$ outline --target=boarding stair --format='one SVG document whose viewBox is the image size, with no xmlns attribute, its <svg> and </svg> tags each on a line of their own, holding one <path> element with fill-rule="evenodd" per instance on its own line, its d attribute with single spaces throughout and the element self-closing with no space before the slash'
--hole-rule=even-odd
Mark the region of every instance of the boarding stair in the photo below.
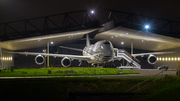
<svg viewBox="0 0 180 101">
<path fill-rule="evenodd" d="M 134 68 L 141 69 L 141 65 L 138 63 L 141 62 L 126 51 L 122 49 L 116 49 L 115 53 L 116 52 L 115 56 L 116 54 L 116 59 L 120 61 L 121 59 L 125 59 L 129 64 L 129 66 L 121 66 L 117 68 Z"/>
</svg>

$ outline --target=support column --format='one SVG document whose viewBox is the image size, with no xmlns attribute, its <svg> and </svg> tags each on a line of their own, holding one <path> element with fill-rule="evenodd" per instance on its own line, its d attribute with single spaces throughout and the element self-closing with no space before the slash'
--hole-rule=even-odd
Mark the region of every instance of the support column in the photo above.
<svg viewBox="0 0 180 101">
<path fill-rule="evenodd" d="M 47 47 L 47 54 L 49 54 L 49 40 L 48 38 Z M 47 56 L 47 67 L 49 67 L 49 56 Z"/>
<path fill-rule="evenodd" d="M 3 60 L 2 56 L 2 52 L 1 43 L 1 39 L 0 41 L 0 51 L 1 63 L 1 68 L 3 68 L 3 61 L 2 58 Z"/>
<path fill-rule="evenodd" d="M 131 54 L 133 54 L 133 39 L 131 39 Z"/>
</svg>

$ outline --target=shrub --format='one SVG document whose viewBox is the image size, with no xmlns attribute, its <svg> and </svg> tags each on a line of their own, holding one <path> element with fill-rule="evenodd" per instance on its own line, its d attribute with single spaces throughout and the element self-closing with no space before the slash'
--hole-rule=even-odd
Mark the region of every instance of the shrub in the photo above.
<svg viewBox="0 0 180 101">
<path fill-rule="evenodd" d="M 58 71 L 55 71 L 55 73 L 62 73 L 64 72 L 60 70 L 56 70 Z"/>
<path fill-rule="evenodd" d="M 20 73 L 24 74 L 27 74 L 27 71 L 23 71 Z"/>
<path fill-rule="evenodd" d="M 11 66 L 11 72 L 15 71 L 14 70 L 14 66 Z"/>
<path fill-rule="evenodd" d="M 48 70 L 48 74 L 51 74 L 52 73 L 51 70 Z"/>
<path fill-rule="evenodd" d="M 65 70 L 64 73 L 73 73 L 73 70 Z"/>
</svg>

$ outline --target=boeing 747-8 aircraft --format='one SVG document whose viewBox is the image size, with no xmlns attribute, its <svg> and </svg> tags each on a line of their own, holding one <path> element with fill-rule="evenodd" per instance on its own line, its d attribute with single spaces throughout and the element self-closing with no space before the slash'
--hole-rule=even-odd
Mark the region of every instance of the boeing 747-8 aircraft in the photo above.
<svg viewBox="0 0 180 101">
<path fill-rule="evenodd" d="M 65 67 L 69 67 L 71 65 L 71 61 L 75 60 L 73 59 L 79 60 L 80 64 L 79 65 L 81 64 L 81 61 L 88 61 L 86 62 L 93 64 L 91 65 L 98 64 L 105 64 L 111 62 L 113 62 L 115 60 L 120 60 L 123 58 L 117 56 L 117 52 L 110 41 L 106 40 L 99 41 L 94 44 L 91 44 L 90 46 L 89 36 L 87 33 L 86 38 L 86 47 L 84 49 L 80 49 L 72 48 L 61 46 L 60 47 L 77 51 L 81 51 L 82 53 L 82 55 L 76 55 L 58 54 L 53 54 L 43 53 L 25 52 L 12 52 L 10 53 L 15 53 L 29 55 L 36 55 L 35 60 L 35 62 L 39 65 L 43 64 L 44 62 L 44 56 L 62 57 L 64 58 L 61 60 L 61 64 Z M 137 56 L 140 56 L 149 55 L 148 60 L 149 63 L 151 64 L 155 64 L 156 62 L 156 56 L 153 54 L 160 54 L 171 53 L 169 52 L 152 52 L 154 53 L 149 53 L 133 54 L 129 54 L 129 56 L 131 59 L 132 57 L 134 61 L 138 59 L 134 58 Z M 42 61 L 40 62 L 37 60 L 41 59 Z M 123 50 L 121 51 L 125 52 L 127 51 Z M 131 62 L 133 62 L 132 60 Z"/>
</svg>

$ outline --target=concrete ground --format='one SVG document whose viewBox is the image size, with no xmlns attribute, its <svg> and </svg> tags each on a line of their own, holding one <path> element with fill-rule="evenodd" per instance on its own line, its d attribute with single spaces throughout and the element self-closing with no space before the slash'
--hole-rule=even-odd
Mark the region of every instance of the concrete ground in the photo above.
<svg viewBox="0 0 180 101">
<path fill-rule="evenodd" d="M 20 77 L 0 77 L 0 79 L 9 79 L 24 78 L 48 78 L 63 77 L 88 77 L 103 78 L 133 78 L 131 79 L 138 78 L 147 78 L 152 77 L 156 75 L 158 76 L 156 77 L 163 77 L 167 74 L 168 75 L 177 76 L 176 73 L 178 71 L 172 70 L 164 71 L 163 74 L 159 72 L 162 72 L 162 70 L 152 69 L 140 69 L 142 70 L 138 69 L 140 70 L 134 70 L 137 71 L 141 74 L 127 74 L 111 75 L 95 75 L 79 76 L 36 76 Z"/>
</svg>

